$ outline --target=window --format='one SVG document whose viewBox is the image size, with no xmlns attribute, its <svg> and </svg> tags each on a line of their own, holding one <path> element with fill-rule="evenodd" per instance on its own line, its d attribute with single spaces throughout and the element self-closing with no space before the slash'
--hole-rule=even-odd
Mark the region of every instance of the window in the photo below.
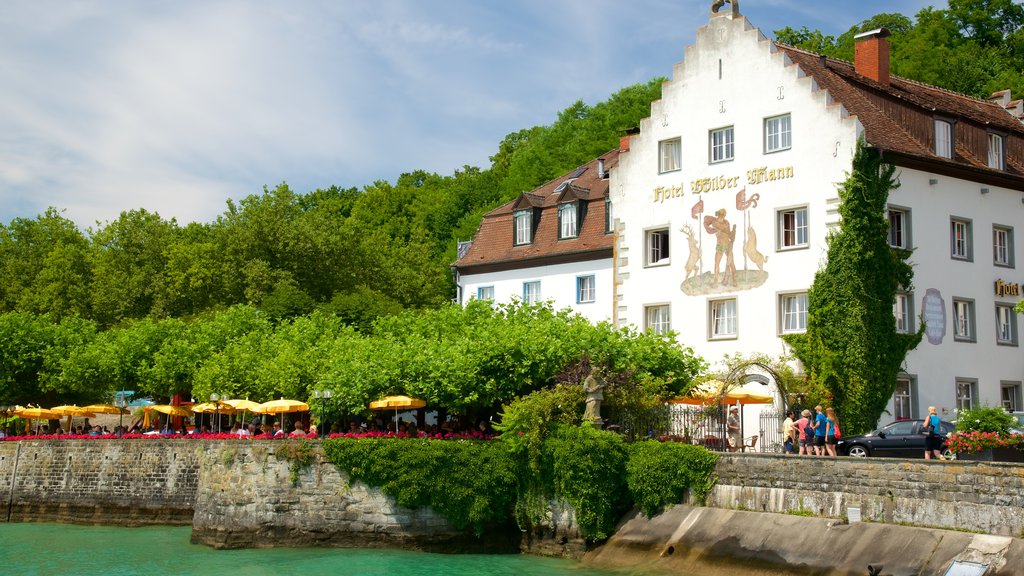
<svg viewBox="0 0 1024 576">
<path fill-rule="evenodd" d="M 729 299 L 725 300 L 714 300 L 710 301 L 710 338 L 714 339 L 721 338 L 734 338 L 737 334 L 737 303 L 735 299 Z"/>
<path fill-rule="evenodd" d="M 1014 267 L 1013 240 L 1013 229 L 1008 227 L 1000 226 L 993 226 L 993 261 L 996 266 Z"/>
<path fill-rule="evenodd" d="M 942 120 L 935 120 L 935 155 L 945 158 L 952 158 L 953 145 L 952 138 L 952 123 Z"/>
<path fill-rule="evenodd" d="M 538 281 L 523 282 L 523 302 L 526 304 L 534 304 L 540 302 L 541 296 L 541 282 Z"/>
<path fill-rule="evenodd" d="M 778 211 L 778 245 L 779 249 L 799 248 L 808 246 L 808 238 L 807 207 L 796 208 L 783 210 Z"/>
<path fill-rule="evenodd" d="M 908 378 L 899 377 L 896 381 L 894 396 L 894 416 L 896 420 L 908 420 L 913 418 L 912 407 L 912 381 Z"/>
<path fill-rule="evenodd" d="M 670 330 L 670 310 L 669 305 L 654 305 L 645 307 L 645 330 L 657 334 L 662 335 L 667 334 Z"/>
<path fill-rule="evenodd" d="M 996 318 L 997 343 L 1001 345 L 1010 345 L 1014 346 L 1018 345 L 1017 321 L 1016 314 L 1013 305 L 997 303 L 995 308 Z"/>
<path fill-rule="evenodd" d="M 953 317 L 954 339 L 962 341 L 975 341 L 974 301 L 972 300 L 953 298 Z"/>
<path fill-rule="evenodd" d="M 972 380 L 962 379 L 956 380 L 956 408 L 959 410 L 968 410 L 974 408 L 974 399 L 977 395 L 977 382 Z"/>
<path fill-rule="evenodd" d="M 791 118 L 789 114 L 785 115 L 766 119 L 764 123 L 765 145 L 765 152 L 770 153 L 791 148 Z"/>
<path fill-rule="evenodd" d="M 669 256 L 669 231 L 665 229 L 647 231 L 646 242 L 647 265 L 665 265 L 670 263 Z"/>
<path fill-rule="evenodd" d="M 605 232 L 609 233 L 613 231 L 613 205 L 610 198 L 606 198 L 604 203 L 605 209 Z"/>
<path fill-rule="evenodd" d="M 1004 170 L 1005 166 L 1004 143 L 1003 136 L 989 133 L 988 136 L 988 166 L 993 169 Z"/>
<path fill-rule="evenodd" d="M 593 303 L 596 299 L 596 283 L 594 275 L 590 275 L 586 276 L 581 276 L 577 277 L 577 294 L 576 299 L 577 303 Z"/>
<path fill-rule="evenodd" d="M 710 131 L 710 162 L 713 163 L 732 160 L 734 156 L 734 150 L 733 127 L 722 128 Z"/>
<path fill-rule="evenodd" d="M 797 294 L 784 294 L 780 296 L 781 328 L 781 333 L 794 333 L 805 332 L 807 327 L 808 298 L 806 293 L 801 293 Z"/>
<path fill-rule="evenodd" d="M 891 247 L 903 249 L 909 249 L 912 245 L 910 239 L 910 209 L 892 207 L 890 206 L 887 211 L 889 227 L 888 232 L 888 242 Z"/>
<path fill-rule="evenodd" d="M 1009 412 L 1021 412 L 1021 399 L 1022 388 L 1021 383 L 1011 383 L 1003 382 L 1001 385 L 1001 406 Z"/>
<path fill-rule="evenodd" d="M 895 319 L 897 332 L 907 334 L 915 332 L 913 322 L 914 316 L 912 295 L 904 292 L 896 292 L 893 308 L 893 312 Z"/>
<path fill-rule="evenodd" d="M 559 239 L 575 238 L 578 234 L 577 211 L 578 204 L 574 202 L 560 204 L 558 209 L 559 227 Z"/>
<path fill-rule="evenodd" d="M 659 142 L 659 173 L 677 171 L 681 169 L 681 141 L 679 137 L 674 139 L 666 140 Z"/>
<path fill-rule="evenodd" d="M 951 233 L 950 237 L 951 247 L 951 257 L 955 259 L 971 261 L 973 258 L 973 248 L 971 239 L 972 233 L 971 221 L 957 218 L 951 219 Z"/>
<path fill-rule="evenodd" d="M 494 286 L 482 286 L 477 288 L 477 299 L 483 301 L 494 301 Z"/>
<path fill-rule="evenodd" d="M 523 245 L 532 243 L 532 210 L 521 210 L 514 213 L 515 238 L 514 245 Z"/>
</svg>

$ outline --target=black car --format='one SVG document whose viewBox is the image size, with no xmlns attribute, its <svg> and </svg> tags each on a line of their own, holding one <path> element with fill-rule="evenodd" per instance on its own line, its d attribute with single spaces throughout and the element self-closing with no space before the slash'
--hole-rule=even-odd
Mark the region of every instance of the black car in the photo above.
<svg viewBox="0 0 1024 576">
<path fill-rule="evenodd" d="M 857 457 L 878 456 L 910 458 L 922 458 L 924 453 L 926 436 L 919 433 L 923 420 L 904 420 L 891 423 L 869 434 L 842 438 L 838 442 L 837 449 L 840 454 Z M 941 420 L 940 430 L 943 437 L 943 453 L 949 456 L 945 441 L 947 435 L 955 430 L 955 424 Z"/>
</svg>

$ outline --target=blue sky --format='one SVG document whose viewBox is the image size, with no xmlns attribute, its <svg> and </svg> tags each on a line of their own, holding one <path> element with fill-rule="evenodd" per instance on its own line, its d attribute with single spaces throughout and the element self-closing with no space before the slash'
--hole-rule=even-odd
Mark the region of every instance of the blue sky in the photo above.
<svg viewBox="0 0 1024 576">
<path fill-rule="evenodd" d="M 332 185 L 360 187 L 420 168 L 448 175 L 465 164 L 486 167 L 503 136 L 520 129 L 553 122 L 558 112 L 579 99 L 593 105 L 625 86 L 670 74 L 706 20 L 711 0 L 96 0 L 4 0 L 0 5 L 0 222 L 36 216 L 53 205 L 84 229 L 116 218 L 122 210 L 144 208 L 180 222 L 210 221 L 223 211 L 228 197 L 236 200 L 284 182 L 300 193 Z M 892 0 L 741 0 L 740 11 L 767 35 L 784 26 L 817 28 L 834 36 L 876 13 L 898 12 L 912 16 L 924 6 L 946 7 L 946 1 Z"/>
</svg>

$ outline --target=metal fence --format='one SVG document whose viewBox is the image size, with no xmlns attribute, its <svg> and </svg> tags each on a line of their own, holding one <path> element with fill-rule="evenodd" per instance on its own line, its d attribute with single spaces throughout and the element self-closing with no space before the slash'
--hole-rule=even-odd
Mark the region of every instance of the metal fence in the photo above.
<svg viewBox="0 0 1024 576">
<path fill-rule="evenodd" d="M 632 441 L 648 438 L 656 438 L 700 445 L 713 450 L 723 451 L 729 448 L 727 441 L 727 427 L 728 405 L 710 406 L 666 405 L 646 411 L 614 411 L 606 415 L 605 427 L 623 435 L 625 440 Z M 782 452 L 784 439 L 782 428 L 784 413 L 776 407 L 759 407 L 761 411 L 757 419 L 757 429 L 752 430 L 748 427 L 743 430 L 744 445 L 742 449 L 748 452 Z"/>
</svg>

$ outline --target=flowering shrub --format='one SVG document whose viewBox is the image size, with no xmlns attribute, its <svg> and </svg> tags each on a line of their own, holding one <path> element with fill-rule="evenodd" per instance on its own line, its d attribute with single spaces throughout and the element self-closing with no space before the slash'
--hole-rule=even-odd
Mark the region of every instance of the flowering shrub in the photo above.
<svg viewBox="0 0 1024 576">
<path fill-rule="evenodd" d="M 199 440 L 241 440 L 256 439 L 260 440 L 296 438 L 287 434 L 278 437 L 268 434 L 241 437 L 236 434 L 226 433 L 198 433 L 185 435 L 169 434 L 171 435 L 130 433 L 119 436 L 114 434 L 91 435 L 65 434 L 48 434 L 44 435 L 30 434 L 15 436 L 6 436 L 0 440 L 7 441 L 30 440 L 105 440 L 128 439 L 176 439 Z M 491 440 L 494 436 L 475 431 L 464 433 L 427 434 L 421 431 L 416 437 L 443 440 Z M 331 434 L 330 439 L 343 438 L 411 438 L 409 434 L 401 433 L 396 435 L 393 431 L 388 432 L 369 432 L 338 434 Z M 307 434 L 301 438 L 317 439 L 319 435 L 313 434 Z"/>
<path fill-rule="evenodd" d="M 1024 434 L 1002 434 L 994 432 L 970 431 L 957 431 L 950 436 L 947 444 L 951 451 L 957 453 L 973 453 L 994 448 L 1024 449 Z"/>
<path fill-rule="evenodd" d="M 976 431 L 1003 434 L 1008 434 L 1011 427 L 1017 425 L 1017 420 L 1002 407 L 981 406 L 973 409 L 962 410 L 958 414 L 956 425 L 959 432 L 969 432 Z"/>
</svg>

